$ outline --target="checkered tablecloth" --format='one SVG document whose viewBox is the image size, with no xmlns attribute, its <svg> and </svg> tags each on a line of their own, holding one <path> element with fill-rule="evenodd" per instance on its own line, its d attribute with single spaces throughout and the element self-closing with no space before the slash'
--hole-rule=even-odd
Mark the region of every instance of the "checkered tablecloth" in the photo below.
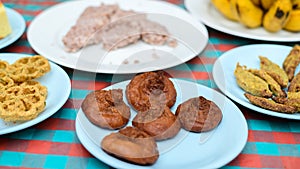
<svg viewBox="0 0 300 169">
<path fill-rule="evenodd" d="M 75 128 L 75 120 L 78 109 L 82 101 L 88 92 L 96 85 L 96 89 L 101 89 L 111 84 L 113 75 L 107 74 L 97 74 L 95 79 L 94 74 L 77 71 L 63 67 L 70 77 L 72 86 L 72 90 L 68 100 L 60 110 L 48 119 L 38 124 L 26 129 L 13 133 L 0 136 L 0 168 L 3 169 L 9 168 L 13 169 L 18 168 L 49 168 L 92 169 L 96 168 L 103 169 L 110 167 L 92 156 L 80 143 L 76 135 Z M 257 113 L 237 104 L 240 109 L 246 118 L 249 129 L 249 134 L 246 146 L 238 157 L 222 168 L 226 169 L 253 168 L 300 168 L 300 125 L 299 121 L 290 120 L 273 117 Z M 259 41 L 251 40 L 233 36 L 208 28 L 209 34 L 209 44 L 204 52 L 198 57 L 191 60 L 186 63 L 187 67 L 181 65 L 168 69 L 176 73 L 179 78 L 188 79 L 191 70 L 198 83 L 213 88 L 217 89 L 211 77 L 212 68 L 215 61 L 223 52 L 238 46 L 257 43 L 266 43 Z M 26 21 L 26 25 L 29 26 L 34 17 L 49 7 L 63 1 L 64 0 L 1 0 L 6 6 L 14 9 L 23 15 Z M 0 53 L 10 52 L 17 53 L 35 54 L 35 51 L 29 46 L 25 32 L 20 39 L 8 47 L 0 50 Z M 177 0 L 169 0 L 169 2 L 184 8 L 183 1 Z M 120 81 L 128 78 L 125 76 L 118 76 Z M 294 45 L 285 43 L 285 45 Z"/>
</svg>

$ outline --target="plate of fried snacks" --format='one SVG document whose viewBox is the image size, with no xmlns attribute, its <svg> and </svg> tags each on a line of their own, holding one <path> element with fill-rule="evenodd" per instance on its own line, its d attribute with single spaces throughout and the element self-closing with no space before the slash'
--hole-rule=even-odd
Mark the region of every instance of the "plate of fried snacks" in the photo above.
<svg viewBox="0 0 300 169">
<path fill-rule="evenodd" d="M 4 6 L 0 1 L 0 18 L 1 22 L 0 29 L 0 49 L 6 47 L 14 42 L 21 37 L 21 36 L 25 30 L 25 26 L 26 27 L 24 18 L 16 11 L 10 8 L 4 7 Z"/>
<path fill-rule="evenodd" d="M 299 67 L 300 59 L 300 46 L 296 44 L 292 47 L 272 44 L 257 44 L 253 45 L 248 45 L 235 48 L 223 54 L 215 63 L 213 69 L 213 77 L 219 89 L 226 95 L 240 104 L 248 108 L 261 113 L 283 118 L 300 120 L 300 80 L 300 71 Z"/>
<path fill-rule="evenodd" d="M 217 30 L 233 35 L 246 38 L 259 40 L 283 42 L 292 42 L 299 41 L 300 37 L 300 1 L 294 0 L 268 0 L 266 1 L 252 0 L 185 0 L 185 5 L 189 12 L 206 25 Z"/>
<path fill-rule="evenodd" d="M 29 42 L 34 50 L 55 63 L 71 68 L 90 72 L 119 74 L 144 72 L 165 69 L 185 62 L 196 56 L 203 51 L 208 42 L 208 33 L 206 27 L 200 23 L 186 11 L 177 6 L 167 2 L 147 0 L 94 0 L 88 1 L 81 0 L 60 3 L 45 10 L 34 19 L 29 26 L 27 34 Z"/>
<path fill-rule="evenodd" d="M 61 108 L 68 98 L 71 88 L 69 77 L 60 67 L 55 64 L 48 61 L 45 57 L 38 55 L 30 56 L 25 54 L 3 53 L 0 56 L 0 112 L 0 134 L 5 134 L 21 130 L 36 124 L 46 119 L 55 113 Z"/>
<path fill-rule="evenodd" d="M 243 149 L 247 141 L 248 131 L 246 120 L 236 105 L 223 95 L 216 91 L 207 87 L 193 82 L 172 78 L 166 72 L 160 71 L 153 71 L 134 75 L 132 79 L 114 84 L 106 88 L 89 92 L 83 101 L 76 118 L 76 132 L 80 141 L 87 150 L 97 158 L 103 162 L 115 168 L 211 168 L 219 168 L 225 165 L 235 158 Z"/>
</svg>

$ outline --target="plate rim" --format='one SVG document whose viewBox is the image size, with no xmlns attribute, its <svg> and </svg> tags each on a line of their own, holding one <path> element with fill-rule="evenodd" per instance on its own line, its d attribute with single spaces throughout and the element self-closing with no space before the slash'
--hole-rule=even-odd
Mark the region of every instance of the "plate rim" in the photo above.
<svg viewBox="0 0 300 169">
<path fill-rule="evenodd" d="M 241 143 L 239 144 L 238 151 L 231 153 L 231 156 L 226 160 L 219 162 L 217 166 L 215 165 L 209 165 L 210 167 L 217 168 L 224 166 L 236 158 L 242 151 L 246 145 L 248 138 L 248 127 L 247 122 L 245 117 L 239 108 L 229 99 L 221 93 L 213 89 L 203 85 L 193 82 L 185 80 L 175 78 L 171 78 L 169 79 L 174 80 L 178 83 L 185 83 L 196 84 L 198 89 L 199 88 L 203 88 L 207 90 L 212 93 L 222 97 L 226 100 L 227 103 L 234 107 L 237 111 L 235 115 L 239 117 L 240 119 L 241 124 L 245 124 L 244 125 L 240 127 L 242 128 L 246 131 L 241 134 L 241 133 L 238 134 L 245 136 L 238 140 Z M 84 131 L 83 127 L 79 119 L 79 113 L 83 113 L 81 107 L 78 111 L 75 122 L 75 128 L 77 136 L 78 137 L 81 144 L 85 147 L 87 151 L 91 153 L 94 157 L 103 162 L 107 165 L 114 167 L 120 168 L 124 168 L 125 167 L 121 165 L 123 164 L 118 164 L 112 165 L 109 161 L 109 159 L 104 158 L 104 160 L 96 156 L 96 150 L 92 149 L 93 150 L 89 150 L 93 147 L 96 146 L 99 148 L 91 139 L 88 139 L 89 138 L 88 134 Z M 141 168 L 147 168 L 152 169 L 156 168 L 152 166 L 142 166 L 126 162 L 124 163 L 129 164 L 129 168 L 134 166 L 134 167 L 138 169 Z M 114 85 L 118 84 L 123 83 L 129 83 L 130 80 L 124 80 L 126 81 L 122 81 L 115 84 Z M 102 89 L 106 89 L 112 87 L 113 85 L 112 85 Z M 89 140 L 88 141 L 84 141 L 82 140 L 87 139 Z M 86 143 L 89 142 L 91 143 Z"/>
<path fill-rule="evenodd" d="M 236 96 L 231 93 L 225 88 L 217 77 L 217 73 L 216 75 L 217 70 L 220 70 L 219 66 L 226 57 L 230 57 L 231 54 L 236 52 L 237 51 L 254 48 L 260 47 L 265 49 L 268 48 L 281 48 L 292 49 L 292 47 L 291 46 L 275 44 L 251 44 L 249 45 L 245 45 L 234 48 L 223 53 L 216 61 L 213 66 L 213 70 L 212 72 L 214 81 L 219 89 L 220 89 L 222 93 L 244 107 L 248 108 L 259 113 L 275 117 L 283 118 L 285 119 L 300 120 L 300 115 L 289 114 L 281 113 L 261 108 L 252 104 L 249 102 L 244 101 L 240 99 Z"/>
<path fill-rule="evenodd" d="M 16 41 L 22 36 L 25 31 L 26 27 L 26 22 L 24 18 L 20 13 L 13 9 L 5 6 L 5 9 L 7 13 L 7 16 L 12 16 L 13 20 L 17 20 L 18 22 L 21 21 L 19 25 L 20 25 L 20 27 L 19 31 L 15 34 L 14 35 L 11 39 L 1 44 L 0 42 L 0 50 L 6 47 L 7 47 Z M 8 36 L 0 40 L 3 40 L 10 36 L 8 34 Z M 12 31 L 14 31 L 14 28 L 16 27 L 12 27 Z M 13 21 L 8 21 L 11 22 Z"/>
<path fill-rule="evenodd" d="M 68 80 L 68 82 L 66 82 L 67 86 L 65 86 L 67 90 L 64 95 L 61 95 L 62 101 L 54 107 L 53 112 L 48 113 L 44 116 L 39 118 L 38 117 L 29 121 L 27 121 L 16 126 L 0 129 L 0 135 L 8 134 L 11 133 L 19 131 L 25 129 L 42 122 L 47 119 L 51 116 L 55 114 L 66 102 L 71 92 L 71 84 L 70 79 L 66 72 L 60 67 L 54 63 L 50 61 L 49 62 L 53 71 L 53 67 L 55 67 L 55 70 Z M 34 56 L 34 54 L 13 53 L 12 53 L 0 53 L 0 60 L 5 54 L 5 56 L 9 55 L 11 57 L 22 58 L 20 57 Z"/>
<path fill-rule="evenodd" d="M 93 0 L 87 1 L 81 0 L 78 0 L 74 1 L 68 1 L 59 3 L 50 7 L 46 9 L 34 18 L 28 27 L 27 33 L 28 41 L 29 43 L 36 52 L 46 57 L 50 60 L 60 65 L 77 70 L 88 72 L 98 73 L 102 73 L 111 74 L 111 73 L 118 74 L 127 74 L 144 72 L 145 70 L 136 71 L 132 70 L 128 71 L 123 70 L 119 70 L 112 68 L 105 68 L 102 70 L 99 68 L 91 70 L 92 69 L 86 68 L 80 68 L 76 67 L 76 65 L 68 63 L 67 63 L 47 54 L 48 52 L 43 51 L 35 42 L 33 42 L 32 38 L 33 34 L 34 34 L 32 30 L 36 23 L 37 22 L 43 17 L 49 13 L 51 13 L 51 11 L 64 5 L 69 5 L 74 3 L 80 3 L 85 2 L 83 3 L 94 2 L 107 2 L 104 0 Z M 190 13 L 176 5 L 164 1 L 152 0 L 141 0 L 138 2 L 141 3 L 140 1 L 144 1 L 150 3 L 160 4 L 166 6 L 176 9 L 181 12 L 190 17 L 190 19 L 194 21 L 193 23 L 195 28 L 200 31 L 201 29 L 201 34 L 206 39 L 202 39 L 203 43 L 203 46 L 199 51 L 193 52 L 194 54 L 188 57 L 184 57 L 184 60 L 180 62 L 174 64 L 170 64 L 166 65 L 162 68 L 156 68 L 155 70 L 161 69 L 165 69 L 173 67 L 186 62 L 192 59 L 204 51 L 208 44 L 209 38 L 209 34 L 207 29 L 204 24 L 198 22 Z M 115 0 L 112 2 L 117 3 L 122 0 Z M 147 69 L 147 71 L 153 71 L 148 69 Z M 73 58 L 76 59 L 78 58 Z"/>
<path fill-rule="evenodd" d="M 274 42 L 294 42 L 299 41 L 299 39 L 300 37 L 291 37 L 287 38 L 283 37 L 279 37 L 273 36 L 275 37 L 269 37 L 253 34 L 246 33 L 242 31 L 233 31 L 235 30 L 228 27 L 225 27 L 221 25 L 216 24 L 212 22 L 209 21 L 215 19 L 213 18 L 203 18 L 195 17 L 206 25 L 214 29 L 222 32 L 225 33 L 236 36 L 248 39 L 259 40 Z M 184 3 L 185 6 L 188 11 L 193 15 L 194 15 L 194 11 L 192 5 L 194 1 L 197 2 L 199 1 L 197 0 L 185 0 Z M 208 4 L 209 6 L 210 0 L 202 0 L 201 2 L 203 7 L 204 5 L 207 9 Z M 232 22 L 234 24 L 238 25 L 239 23 L 227 19 L 228 22 Z M 281 31 L 289 33 L 293 34 L 293 33 L 288 31 L 283 30 Z M 299 31 L 298 33 L 294 33 L 294 34 L 296 34 L 300 35 Z M 252 30 L 250 29 L 246 29 L 250 31 Z M 276 35 L 276 34 L 277 33 L 273 34 Z"/>
</svg>

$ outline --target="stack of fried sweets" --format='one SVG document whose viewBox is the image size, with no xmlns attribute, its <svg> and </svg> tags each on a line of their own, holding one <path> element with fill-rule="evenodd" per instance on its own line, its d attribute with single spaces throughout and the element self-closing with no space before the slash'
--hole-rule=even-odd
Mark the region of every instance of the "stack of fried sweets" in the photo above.
<svg viewBox="0 0 300 169">
<path fill-rule="evenodd" d="M 256 28 L 262 26 L 269 32 L 277 32 L 283 29 L 289 31 L 295 32 L 300 31 L 300 0 L 211 0 L 212 4 L 215 6 L 217 10 L 227 18 L 233 21 L 237 21 L 249 28 Z"/>
<path fill-rule="evenodd" d="M 27 121 L 35 118 L 45 109 L 46 103 L 47 92 L 47 88 L 38 82 L 33 80 L 42 76 L 50 71 L 50 65 L 47 59 L 41 56 L 37 55 L 30 57 L 24 57 L 19 59 L 12 64 L 10 64 L 6 61 L 0 60 L 0 118 L 8 122 L 18 122 Z"/>
<path fill-rule="evenodd" d="M 282 68 L 267 58 L 268 57 L 259 56 L 260 62 L 260 69 L 249 69 L 245 66 L 241 66 L 238 62 L 234 74 L 236 78 L 236 81 L 239 86 L 246 91 L 245 96 L 251 103 L 260 107 L 278 112 L 293 114 L 292 113 L 300 112 L 300 71 L 295 76 L 295 71 L 300 62 L 300 45 L 295 45 L 285 59 L 283 63 Z"/>
<path fill-rule="evenodd" d="M 156 142 L 171 139 L 177 135 L 181 128 L 191 132 L 198 133 L 212 130 L 218 126 L 222 119 L 223 115 L 220 108 L 212 101 L 208 100 L 202 96 L 190 98 L 178 105 L 175 113 L 171 112 L 171 107 L 175 105 L 177 93 L 173 83 L 162 70 L 157 72 L 147 72 L 136 75 L 130 81 L 125 90 L 126 95 L 126 99 L 131 106 L 136 112 L 134 117 L 131 122 L 132 126 L 127 126 L 131 115 L 131 108 L 124 102 L 122 89 L 98 90 L 92 92 L 86 96 L 81 106 L 84 113 L 90 122 L 101 128 L 107 129 L 120 130 L 105 136 L 101 141 L 101 148 L 107 153 L 113 156 L 131 163 L 142 165 L 150 165 L 155 163 L 159 157 L 159 150 Z"/>
</svg>

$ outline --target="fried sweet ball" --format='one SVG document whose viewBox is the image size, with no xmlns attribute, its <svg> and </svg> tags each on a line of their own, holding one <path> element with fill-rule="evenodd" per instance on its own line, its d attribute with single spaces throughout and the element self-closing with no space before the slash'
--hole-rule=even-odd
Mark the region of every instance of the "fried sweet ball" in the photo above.
<svg viewBox="0 0 300 169">
<path fill-rule="evenodd" d="M 81 107 L 84 113 L 89 120 L 89 121 L 98 126 L 104 128 L 112 129 L 116 129 L 120 128 L 124 126 L 128 123 L 130 116 L 130 108 L 124 103 L 122 89 L 113 89 L 111 90 L 97 90 L 88 94 L 82 103 Z"/>
<path fill-rule="evenodd" d="M 289 80 L 287 75 L 283 69 L 278 65 L 273 62 L 267 58 L 262 56 L 259 56 L 260 62 L 260 68 L 265 71 L 283 88 L 287 87 L 288 85 Z"/>
<path fill-rule="evenodd" d="M 158 150 L 157 145 L 153 137 L 150 136 L 145 132 L 133 127 L 127 127 L 122 129 L 118 132 L 109 134 L 110 135 L 105 136 L 101 142 L 101 147 L 105 152 L 118 158 L 129 162 L 141 165 L 150 165 L 156 162 L 159 157 L 159 153 Z"/>
<path fill-rule="evenodd" d="M 213 102 L 209 100 L 208 100 L 202 96 L 192 98 L 184 102 L 177 107 L 176 114 L 174 114 L 178 117 L 182 127 L 188 131 L 197 132 L 205 132 L 213 129 L 217 127 L 221 121 L 223 116 L 221 111 L 219 107 Z"/>
<path fill-rule="evenodd" d="M 128 101 L 132 106 L 132 107 L 138 111 L 147 111 L 153 105 L 161 104 L 164 105 L 168 105 L 166 106 L 171 107 L 175 104 L 177 94 L 174 86 L 171 80 L 165 75 L 163 71 L 160 71 L 156 72 L 148 72 L 136 75 L 130 82 L 127 86 L 126 91 L 126 96 Z"/>
<path fill-rule="evenodd" d="M 264 80 L 253 74 L 247 70 L 246 66 L 240 66 L 238 62 L 234 73 L 237 83 L 241 88 L 247 92 L 257 96 L 266 97 L 270 97 L 272 96 L 272 92 L 270 91 L 268 83 L 264 81 Z"/>
<path fill-rule="evenodd" d="M 146 111 L 142 112 L 138 112 L 136 116 L 134 118 L 132 122 L 133 126 L 134 126 L 144 131 L 151 136 L 152 136 L 157 140 L 162 140 L 171 138 L 175 136 L 179 132 L 181 127 L 179 122 L 176 117 L 171 111 L 169 107 L 165 106 L 161 107 L 157 106 L 159 107 L 153 107 Z"/>
<path fill-rule="evenodd" d="M 295 71 L 297 66 L 299 65 L 300 61 L 300 47 L 299 45 L 295 45 L 292 49 L 288 55 L 285 59 L 283 63 L 283 68 L 284 70 L 288 76 L 290 82 L 294 77 Z"/>
<path fill-rule="evenodd" d="M 279 112 L 290 114 L 297 112 L 297 110 L 296 108 L 292 106 L 279 103 L 277 103 L 274 101 L 270 99 L 265 98 L 252 95 L 248 93 L 244 93 L 245 97 L 253 104 L 260 107 L 270 110 L 274 111 Z"/>
<path fill-rule="evenodd" d="M 300 92 L 300 71 L 292 80 L 288 88 L 288 92 Z"/>
</svg>

